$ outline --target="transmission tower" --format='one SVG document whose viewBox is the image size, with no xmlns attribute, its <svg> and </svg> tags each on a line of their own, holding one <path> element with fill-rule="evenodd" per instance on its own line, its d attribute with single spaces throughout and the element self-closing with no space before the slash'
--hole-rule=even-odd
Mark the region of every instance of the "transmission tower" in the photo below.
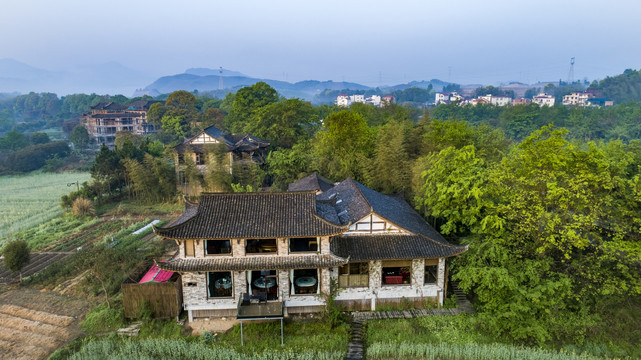
<svg viewBox="0 0 641 360">
<path fill-rule="evenodd" d="M 223 88 L 223 69 L 221 66 L 219 69 L 219 90 L 222 90 Z"/>
<path fill-rule="evenodd" d="M 574 82 L 574 69 L 575 57 L 572 57 L 570 61 L 570 67 L 568 77 L 568 83 L 571 84 Z"/>
</svg>

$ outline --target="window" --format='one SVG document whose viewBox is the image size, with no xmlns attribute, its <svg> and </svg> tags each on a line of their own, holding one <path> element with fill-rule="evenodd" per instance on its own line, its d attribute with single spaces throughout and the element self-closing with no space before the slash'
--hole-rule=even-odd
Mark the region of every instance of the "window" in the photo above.
<svg viewBox="0 0 641 360">
<path fill-rule="evenodd" d="M 312 238 L 291 238 L 289 241 L 289 252 L 318 252 L 318 239 L 314 237 Z"/>
<path fill-rule="evenodd" d="M 343 288 L 352 287 L 369 287 L 369 264 L 366 262 L 360 262 L 358 263 L 349 263 L 340 267 L 339 270 L 339 287 Z"/>
<path fill-rule="evenodd" d="M 259 296 L 263 293 L 267 300 L 278 300 L 278 279 L 276 270 L 264 270 L 260 271 L 247 271 L 248 292 L 253 296 Z"/>
<path fill-rule="evenodd" d="M 195 256 L 194 245 L 194 240 L 186 240 L 184 241 L 185 251 L 185 256 L 191 257 Z"/>
<path fill-rule="evenodd" d="M 184 171 L 179 171 L 178 174 L 178 184 L 181 185 L 186 185 L 187 183 L 185 176 L 185 175 Z"/>
<path fill-rule="evenodd" d="M 320 290 L 319 281 L 319 273 L 318 269 L 299 269 L 295 270 L 290 270 L 290 281 L 291 287 L 290 291 L 292 295 L 297 294 L 319 294 Z"/>
<path fill-rule="evenodd" d="M 407 261 L 390 261 L 388 262 L 383 262 L 382 273 L 382 285 L 407 285 L 411 284 L 411 262 Z"/>
<path fill-rule="evenodd" d="M 246 242 L 246 254 L 269 253 L 273 253 L 277 252 L 277 246 L 276 239 L 247 239 Z"/>
<path fill-rule="evenodd" d="M 437 272 L 438 274 L 437 266 L 425 266 L 424 280 L 424 284 L 436 284 L 437 282 Z"/>
<path fill-rule="evenodd" d="M 231 245 L 230 240 L 205 240 L 205 255 L 230 254 L 231 252 Z"/>
<path fill-rule="evenodd" d="M 184 155 L 183 153 L 179 153 L 178 156 L 178 164 L 181 165 L 185 163 L 184 159 Z"/>
<path fill-rule="evenodd" d="M 204 154 L 202 153 L 195 153 L 195 164 L 198 165 L 204 165 L 205 163 Z"/>
<path fill-rule="evenodd" d="M 231 272 L 227 271 L 228 272 L 207 272 L 207 281 L 208 297 L 210 298 L 233 297 L 233 283 L 232 279 Z"/>
</svg>

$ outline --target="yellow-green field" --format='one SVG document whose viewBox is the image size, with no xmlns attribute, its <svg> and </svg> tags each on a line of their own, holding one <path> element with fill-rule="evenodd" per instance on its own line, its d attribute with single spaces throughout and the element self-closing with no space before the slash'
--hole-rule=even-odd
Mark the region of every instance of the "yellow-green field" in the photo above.
<svg viewBox="0 0 641 360">
<path fill-rule="evenodd" d="M 60 196 L 76 190 L 76 185 L 66 186 L 70 183 L 78 181 L 82 184 L 90 179 L 90 174 L 86 172 L 68 172 L 64 173 L 42 173 L 17 176 L 0 176 L 0 246 L 11 234 L 43 223 L 61 214 L 63 210 L 60 205 Z"/>
</svg>

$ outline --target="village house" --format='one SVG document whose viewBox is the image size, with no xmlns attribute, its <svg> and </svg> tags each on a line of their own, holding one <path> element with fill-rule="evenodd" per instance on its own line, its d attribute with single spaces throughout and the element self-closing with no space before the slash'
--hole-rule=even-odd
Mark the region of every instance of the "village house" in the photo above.
<svg viewBox="0 0 641 360">
<path fill-rule="evenodd" d="M 582 107 L 587 106 L 589 99 L 593 97 L 592 93 L 584 92 L 573 92 L 570 94 L 563 96 L 563 100 L 562 104 L 566 106 L 577 106 Z"/>
<path fill-rule="evenodd" d="M 183 305 L 190 320 L 197 318 L 235 316 L 239 318 L 253 308 L 262 316 L 271 312 L 277 316 L 323 311 L 332 281 L 341 288 L 335 302 L 346 310 L 373 310 L 381 305 L 411 302 L 418 306 L 425 306 L 426 302 L 441 305 L 446 295 L 447 283 L 447 258 L 464 253 L 468 247 L 450 244 L 400 197 L 383 195 L 351 179 L 332 185 L 325 181 L 321 184 L 309 176 L 295 191 L 276 193 L 202 193 L 197 204 L 188 202 L 183 216 L 172 226 L 154 229 L 156 235 L 173 240 L 179 245 L 179 250 L 173 258 L 157 265 L 163 269 L 182 273 Z"/>
<path fill-rule="evenodd" d="M 189 139 L 185 139 L 182 143 L 174 147 L 176 157 L 175 159 L 178 189 L 187 195 L 198 195 L 202 190 L 199 183 L 190 183 L 185 174 L 186 169 L 190 164 L 194 166 L 200 174 L 205 174 L 208 166 L 211 166 L 217 146 L 223 146 L 220 150 L 224 154 L 216 165 L 232 174 L 235 163 L 252 162 L 262 165 L 264 163 L 270 142 L 254 137 L 248 134 L 242 135 L 229 134 L 214 126 L 210 126 Z"/>
<path fill-rule="evenodd" d="M 87 129 L 89 135 L 97 145 L 104 144 L 110 148 L 114 148 L 116 133 L 120 131 L 127 131 L 139 135 L 145 135 L 157 132 L 160 127 L 147 122 L 147 112 L 150 106 L 157 101 L 152 101 L 140 100 L 127 105 L 118 104 L 113 102 L 103 102 L 91 107 L 91 112 L 83 115 L 81 122 L 83 126 Z"/>
<path fill-rule="evenodd" d="M 554 106 L 555 102 L 555 97 L 552 95 L 547 94 L 543 93 L 540 93 L 532 98 L 532 102 L 536 103 L 540 106 L 547 106 L 551 107 Z"/>
<path fill-rule="evenodd" d="M 447 104 L 456 101 L 462 101 L 463 97 L 456 92 L 446 92 L 442 93 L 436 93 L 435 96 L 435 100 L 434 105 L 437 105 L 443 103 Z"/>
</svg>

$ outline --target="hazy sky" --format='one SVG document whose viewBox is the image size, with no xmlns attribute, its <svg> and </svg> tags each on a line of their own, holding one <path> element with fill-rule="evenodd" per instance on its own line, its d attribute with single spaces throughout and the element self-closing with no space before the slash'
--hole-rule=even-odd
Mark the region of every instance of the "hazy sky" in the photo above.
<svg viewBox="0 0 641 360">
<path fill-rule="evenodd" d="M 368 85 L 391 84 L 436 78 L 452 82 L 496 84 L 511 81 L 533 82 L 568 79 L 570 57 L 575 57 L 574 77 L 593 79 L 621 73 L 625 68 L 641 68 L 641 1 L 637 0 L 548 0 L 526 1 L 511 0 L 333 1 L 237 1 L 189 0 L 175 1 L 108 0 L 3 0 L 0 10 L 0 58 L 11 58 L 48 70 L 65 69 L 73 66 L 113 61 L 154 76 L 177 74 L 191 67 L 222 67 L 256 77 L 293 81 L 308 79 L 358 82 Z"/>
</svg>

